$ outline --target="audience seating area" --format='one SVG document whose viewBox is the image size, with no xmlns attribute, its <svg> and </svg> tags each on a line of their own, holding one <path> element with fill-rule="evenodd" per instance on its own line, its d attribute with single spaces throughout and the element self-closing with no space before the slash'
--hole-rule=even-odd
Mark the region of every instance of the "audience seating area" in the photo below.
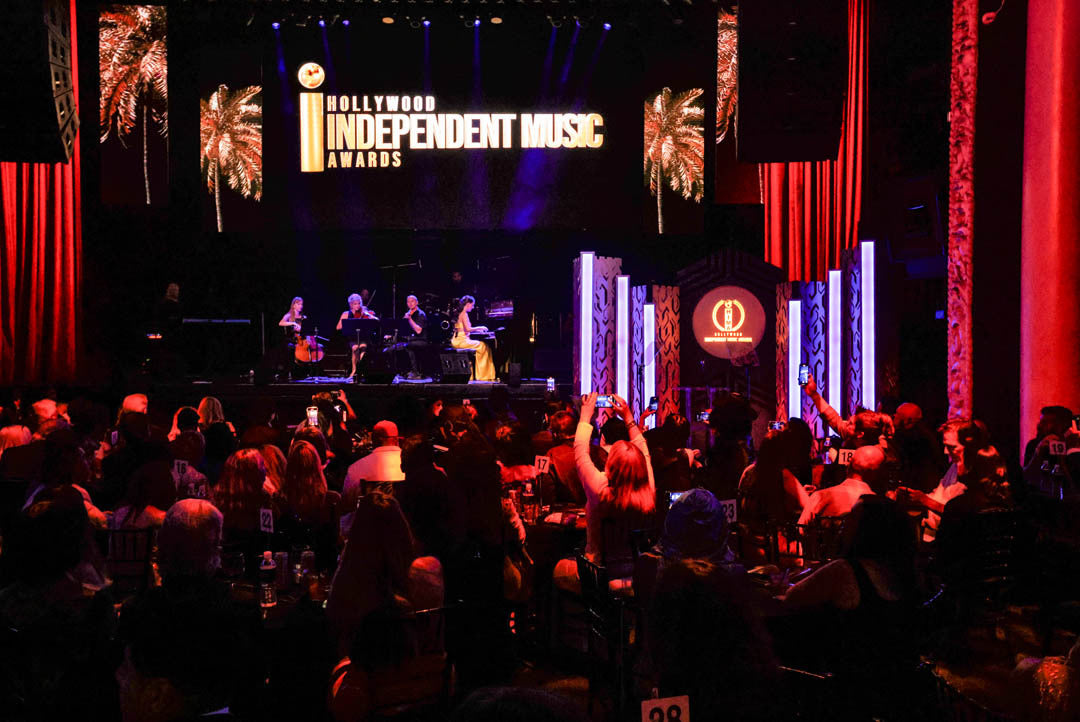
<svg viewBox="0 0 1080 722">
<path fill-rule="evenodd" d="M 1011 466 L 978 422 L 951 422 L 936 433 L 961 440 L 950 458 L 929 424 L 849 443 L 857 450 L 850 467 L 830 478 L 864 484 L 872 491 L 827 508 L 843 512 L 797 523 L 804 505 L 813 503 L 822 455 L 792 424 L 754 443 L 747 428 L 715 419 L 704 429 L 675 414 L 650 428 L 621 402 L 595 416 L 593 397 L 518 404 L 499 394 L 471 406 L 435 399 L 357 415 L 346 393 L 317 395 L 318 421 L 270 417 L 237 424 L 212 396 L 182 409 L 157 409 L 152 395 L 134 394 L 108 404 L 88 391 L 42 405 L 31 395 L 3 404 L 0 458 L 0 705 L 4 719 L 188 720 L 212 713 L 237 720 L 465 720 L 474 706 L 520 711 L 481 719 L 638 720 L 643 699 L 688 696 L 692 719 L 831 720 L 1072 720 L 1080 694 L 1079 494 L 1074 484 L 1054 496 Z M 909 461 L 935 464 L 942 479 L 965 487 L 942 505 L 937 490 L 910 488 L 893 471 Z M 895 459 L 913 433 L 934 437 L 934 459 Z M 739 479 L 726 477 L 734 451 L 752 462 Z M 708 438 L 710 447 L 687 453 L 690 438 Z M 1080 448 L 1080 434 L 1062 429 L 1070 450 Z M 688 467 L 673 475 L 670 458 Z"/>
</svg>

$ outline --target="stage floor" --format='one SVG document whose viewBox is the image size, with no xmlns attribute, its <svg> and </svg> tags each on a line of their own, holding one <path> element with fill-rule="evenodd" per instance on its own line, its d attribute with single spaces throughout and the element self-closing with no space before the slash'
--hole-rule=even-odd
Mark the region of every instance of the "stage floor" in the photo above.
<svg viewBox="0 0 1080 722">
<path fill-rule="evenodd" d="M 398 383 L 352 383 L 343 378 L 329 377 L 313 377 L 299 381 L 259 385 L 244 382 L 206 381 L 199 380 L 156 384 L 149 391 L 155 417 L 185 405 L 196 406 L 204 396 L 217 397 L 222 402 L 227 416 L 245 424 L 258 423 L 274 410 L 280 418 L 295 422 L 303 418 L 304 410 L 315 394 L 340 389 L 344 390 L 349 401 L 359 415 L 380 418 L 393 415 L 392 410 L 406 406 L 417 407 L 438 399 L 445 401 L 469 400 L 482 403 L 497 389 L 504 389 L 516 408 L 540 406 L 546 398 L 546 382 L 527 380 L 516 386 L 496 382 L 440 383 L 429 381 L 402 381 Z M 571 384 L 559 384 L 556 391 L 564 394 L 570 392 Z"/>
</svg>

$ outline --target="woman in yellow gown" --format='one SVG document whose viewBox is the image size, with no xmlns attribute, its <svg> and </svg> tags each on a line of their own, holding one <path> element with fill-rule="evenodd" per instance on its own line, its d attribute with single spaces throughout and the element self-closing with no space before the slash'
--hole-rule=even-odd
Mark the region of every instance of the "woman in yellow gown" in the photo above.
<svg viewBox="0 0 1080 722">
<path fill-rule="evenodd" d="M 458 306 L 458 313 L 450 346 L 460 349 L 470 349 L 475 351 L 475 363 L 473 375 L 473 379 L 481 381 L 494 381 L 496 377 L 491 352 L 487 344 L 481 341 L 471 339 L 469 334 L 473 332 L 488 332 L 487 328 L 483 326 L 471 326 L 468 314 L 475 306 L 475 300 L 472 296 L 466 295 L 460 299 Z"/>
</svg>

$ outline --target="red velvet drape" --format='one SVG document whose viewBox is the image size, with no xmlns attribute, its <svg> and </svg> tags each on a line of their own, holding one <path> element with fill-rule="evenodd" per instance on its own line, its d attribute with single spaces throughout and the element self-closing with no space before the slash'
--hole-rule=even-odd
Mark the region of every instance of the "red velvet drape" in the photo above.
<svg viewBox="0 0 1080 722">
<path fill-rule="evenodd" d="M 862 161 L 867 111 L 867 68 L 868 0 L 847 0 L 848 58 L 846 94 L 840 144 L 837 161 L 802 162 L 762 164 L 765 223 L 765 260 L 784 269 L 791 281 L 824 281 L 828 270 L 840 267 L 840 252 L 856 245 L 861 208 L 862 182 Z"/>
<path fill-rule="evenodd" d="M 3 212 L 2 235 L 0 239 L 0 384 L 73 380 L 76 374 L 79 342 L 81 291 L 81 222 L 80 141 L 76 136 L 72 160 L 63 164 L 29 163 L 0 163 L 0 201 Z M 78 98 L 76 27 L 76 0 L 70 0 L 72 73 L 76 102 Z"/>
</svg>

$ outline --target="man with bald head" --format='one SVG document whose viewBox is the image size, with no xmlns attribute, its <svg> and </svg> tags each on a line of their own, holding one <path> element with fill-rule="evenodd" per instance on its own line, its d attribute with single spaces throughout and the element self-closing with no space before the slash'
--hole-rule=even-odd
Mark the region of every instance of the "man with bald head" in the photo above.
<svg viewBox="0 0 1080 722">
<path fill-rule="evenodd" d="M 909 402 L 905 402 L 898 406 L 893 416 L 894 428 L 897 433 L 911 429 L 915 427 L 921 423 L 923 416 L 921 408 L 916 404 Z"/>
<path fill-rule="evenodd" d="M 797 523 L 804 525 L 811 523 L 816 517 L 841 517 L 847 515 L 863 495 L 876 493 L 874 488 L 886 456 L 881 446 L 863 446 L 855 451 L 846 479 L 838 485 L 818 491 L 811 495 Z"/>
</svg>

